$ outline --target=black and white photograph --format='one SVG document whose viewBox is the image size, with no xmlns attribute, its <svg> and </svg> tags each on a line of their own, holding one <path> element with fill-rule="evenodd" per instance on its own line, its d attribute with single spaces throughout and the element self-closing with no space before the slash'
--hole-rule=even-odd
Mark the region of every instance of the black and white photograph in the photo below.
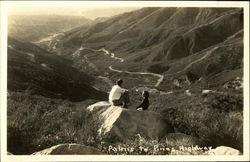
<svg viewBox="0 0 250 162">
<path fill-rule="evenodd" d="M 50 5 L 45 5 L 53 2 L 29 2 L 23 3 L 15 1 L 9 2 L 0 2 L 4 9 L 1 13 L 1 28 L 5 30 L 6 34 L 2 34 L 1 57 L 1 159 L 8 161 L 12 159 L 21 160 L 59 157 L 63 161 L 72 157 L 78 157 L 82 160 L 89 160 L 96 157 L 102 160 L 115 158 L 119 160 L 138 157 L 139 161 L 151 156 L 151 160 L 164 160 L 177 157 L 182 160 L 203 157 L 208 161 L 219 156 L 218 160 L 225 158 L 230 159 L 249 160 L 249 23 L 249 2 L 217 2 L 198 5 L 185 2 L 158 2 L 127 2 L 123 3 L 107 2 L 79 2 L 58 1 Z M 191 157 L 186 159 L 181 157 Z"/>
</svg>

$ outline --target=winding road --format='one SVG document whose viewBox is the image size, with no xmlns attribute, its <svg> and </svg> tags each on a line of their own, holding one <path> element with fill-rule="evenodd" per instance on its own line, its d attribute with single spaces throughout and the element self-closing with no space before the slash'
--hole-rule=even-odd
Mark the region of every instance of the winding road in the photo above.
<svg viewBox="0 0 250 162">
<path fill-rule="evenodd" d="M 207 53 L 205 55 L 198 59 L 193 61 L 194 62 L 189 63 L 186 67 L 179 71 L 175 72 L 175 74 L 178 74 L 184 72 L 190 68 L 193 65 L 203 60 L 212 54 L 212 51 L 214 51 L 218 49 L 219 48 L 231 45 L 239 44 L 237 43 L 239 42 L 235 43 L 223 44 L 222 45 L 223 41 L 220 46 L 219 46 L 207 48 L 204 52 L 207 51 Z M 114 71 L 112 72 L 123 73 L 131 74 L 142 75 L 151 75 L 159 78 L 154 86 L 157 87 L 158 87 L 163 80 L 164 79 L 164 75 L 156 74 L 158 73 L 142 72 L 138 72 L 124 71 L 117 69 L 113 68 L 112 64 L 110 67 L 109 65 L 109 70 Z M 104 48 L 98 49 L 98 50 L 90 48 L 81 47 L 72 55 L 79 55 L 81 50 L 86 49 L 91 50 L 95 52 L 100 52 L 100 51 L 114 59 L 118 60 L 123 63 L 124 61 L 125 60 L 121 58 L 114 55 L 116 54 L 110 52 Z M 174 74 L 169 74 L 165 76 L 169 76 Z M 211 51 L 208 51 L 209 50 Z"/>
<path fill-rule="evenodd" d="M 109 69 L 112 71 L 120 73 L 134 74 L 141 75 L 152 75 L 156 77 L 159 77 L 159 79 L 158 79 L 156 84 L 153 86 L 158 87 L 161 82 L 163 81 L 164 77 L 164 76 L 159 74 L 146 72 L 137 72 L 123 71 L 116 69 L 115 69 L 111 66 L 109 66 Z"/>
<path fill-rule="evenodd" d="M 115 69 L 111 66 L 113 65 L 109 66 L 109 69 L 112 71 L 119 73 L 135 74 L 138 75 L 154 75 L 152 76 L 157 77 L 159 78 L 154 86 L 157 87 L 158 87 L 163 80 L 164 78 L 164 76 L 159 74 L 147 72 L 136 72 L 124 71 L 116 69 Z M 115 54 L 110 52 L 104 48 L 98 49 L 98 50 L 90 48 L 82 47 L 81 47 L 72 55 L 75 56 L 79 56 L 81 51 L 81 50 L 86 49 L 91 50 L 95 52 L 102 52 L 106 55 L 111 57 L 112 58 L 121 62 L 122 64 L 124 61 L 125 60 L 119 57 L 115 56 Z"/>
<path fill-rule="evenodd" d="M 158 79 L 156 84 L 153 86 L 158 87 L 163 80 L 164 78 L 164 76 L 159 74 L 147 72 L 136 72 L 124 71 L 116 69 L 115 69 L 111 66 L 113 65 L 109 66 L 109 69 L 112 71 L 120 73 L 134 74 L 139 75 L 154 75 L 152 76 L 160 78 Z M 117 57 L 116 57 L 114 53 L 111 53 L 107 50 L 103 48 L 98 51 L 103 51 L 105 54 L 110 56 L 111 58 L 119 60 L 122 62 L 124 62 L 124 59 Z"/>
<path fill-rule="evenodd" d="M 124 62 L 124 59 L 117 57 L 116 57 L 114 53 L 111 53 L 107 50 L 103 48 L 97 51 L 102 51 L 103 52 L 107 55 L 114 59 L 121 61 L 119 62 Z"/>
</svg>

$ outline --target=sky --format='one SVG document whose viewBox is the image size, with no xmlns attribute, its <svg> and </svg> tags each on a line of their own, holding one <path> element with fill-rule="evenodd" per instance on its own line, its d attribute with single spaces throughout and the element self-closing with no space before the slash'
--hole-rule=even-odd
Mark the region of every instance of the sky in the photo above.
<svg viewBox="0 0 250 162">
<path fill-rule="evenodd" d="M 16 7 L 18 8 L 9 9 L 9 14 L 12 15 L 62 15 L 79 16 L 83 16 L 92 20 L 98 17 L 108 17 L 138 9 L 140 8 L 138 7 Z"/>
</svg>

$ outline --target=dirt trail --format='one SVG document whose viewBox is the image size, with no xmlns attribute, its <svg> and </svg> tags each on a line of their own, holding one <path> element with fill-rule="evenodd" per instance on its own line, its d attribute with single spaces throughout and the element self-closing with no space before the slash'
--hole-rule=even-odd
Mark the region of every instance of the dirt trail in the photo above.
<svg viewBox="0 0 250 162">
<path fill-rule="evenodd" d="M 80 52 L 85 49 L 90 50 L 96 52 L 102 52 L 106 55 L 111 57 L 112 58 L 116 60 L 119 60 L 122 64 L 124 61 L 125 60 L 119 57 L 115 56 L 115 54 L 110 52 L 104 48 L 98 49 L 98 50 L 90 48 L 84 47 L 81 46 L 80 48 L 73 53 L 73 57 L 75 57 L 80 56 Z M 109 69 L 112 71 L 120 73 L 134 74 L 139 75 L 154 75 L 152 76 L 157 77 L 159 78 L 154 86 L 157 87 L 158 87 L 163 80 L 164 78 L 164 76 L 159 74 L 147 72 L 136 72 L 124 71 L 116 69 L 115 69 L 111 66 L 113 65 L 109 66 Z M 90 63 L 91 68 L 93 65 L 93 63 Z M 86 56 L 85 55 L 85 59 L 87 59 L 88 60 Z M 101 75 L 100 77 L 102 77 Z"/>
<path fill-rule="evenodd" d="M 234 45 L 240 43 L 238 42 L 234 43 L 224 44 L 226 42 L 222 42 L 218 47 L 218 44 L 215 48 L 214 46 L 206 49 L 200 52 L 206 52 L 206 54 L 200 58 L 195 60 L 187 65 L 186 66 L 186 67 L 181 70 L 174 73 L 175 74 L 178 74 L 184 72 L 190 68 L 190 67 L 199 62 L 203 60 L 212 54 L 212 52 L 218 49 L 218 48 L 225 47 L 230 45 Z M 154 86 L 157 87 L 158 87 L 163 80 L 164 78 L 164 75 L 157 74 L 158 73 L 142 72 L 137 72 L 125 71 L 113 68 L 112 64 L 110 67 L 109 65 L 109 70 L 110 70 L 114 72 L 121 73 L 133 74 L 140 75 L 152 75 L 159 78 Z M 104 48 L 98 49 L 98 50 L 90 48 L 82 47 L 81 47 L 73 54 L 74 56 L 78 55 L 79 57 L 81 50 L 86 49 L 96 52 L 102 52 L 106 55 L 107 55 L 116 60 L 119 60 L 121 63 L 124 62 L 124 59 L 121 58 L 114 55 L 116 54 L 110 52 Z M 167 74 L 166 76 L 170 76 L 174 74 Z M 93 66 L 93 63 L 91 63 L 91 66 Z M 87 59 L 86 56 L 85 59 Z M 102 77 L 101 75 L 100 77 Z"/>
<path fill-rule="evenodd" d="M 147 72 L 137 72 L 123 71 L 116 69 L 115 69 L 111 66 L 109 66 L 109 69 L 112 71 L 120 73 L 134 74 L 141 75 L 152 75 L 160 78 L 158 79 L 156 84 L 153 86 L 158 87 L 161 82 L 163 81 L 164 77 L 164 76 L 159 74 Z"/>
<path fill-rule="evenodd" d="M 112 71 L 120 73 L 134 74 L 139 75 L 152 75 L 159 78 L 157 81 L 157 83 L 153 86 L 158 87 L 161 82 L 163 81 L 164 77 L 164 76 L 159 74 L 147 72 L 136 72 L 124 71 L 116 69 L 115 69 L 111 66 L 113 65 L 109 66 L 109 69 Z M 112 58 L 119 60 L 120 62 L 124 62 L 124 59 L 117 57 L 116 57 L 114 53 L 111 53 L 107 50 L 103 48 L 97 51 L 102 51 L 107 55 L 108 55 Z"/>
</svg>

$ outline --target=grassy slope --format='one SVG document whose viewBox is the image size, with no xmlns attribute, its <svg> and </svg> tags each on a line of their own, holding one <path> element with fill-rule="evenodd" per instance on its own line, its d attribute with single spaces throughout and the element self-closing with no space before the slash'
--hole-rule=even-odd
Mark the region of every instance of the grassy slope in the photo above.
<svg viewBox="0 0 250 162">
<path fill-rule="evenodd" d="M 94 79 L 85 73 L 79 72 L 79 70 L 71 67 L 70 61 L 48 52 L 30 43 L 21 42 L 9 37 L 8 60 L 8 116 L 7 114 L 8 122 L 8 151 L 9 151 L 15 154 L 29 154 L 59 143 L 70 142 L 81 142 L 82 134 L 84 130 L 81 126 L 83 125 L 84 113 L 82 109 L 88 105 L 98 101 L 99 100 L 107 100 L 107 94 L 90 86 Z M 70 101 L 83 101 L 79 103 L 74 103 Z"/>
<path fill-rule="evenodd" d="M 161 106 L 155 107 L 162 113 L 173 123 L 178 130 L 184 133 L 192 135 L 198 137 L 205 143 L 209 146 L 214 146 L 224 145 L 243 150 L 243 117 L 242 92 L 237 93 L 228 91 L 221 91 L 218 93 L 203 95 L 196 93 L 192 94 L 192 96 L 188 96 L 183 93 L 183 94 L 169 96 L 161 101 L 166 105 L 165 107 Z M 175 99 L 178 98 L 178 101 Z"/>
<path fill-rule="evenodd" d="M 88 132 L 89 125 L 85 125 L 86 115 L 85 108 L 89 105 L 97 101 L 91 100 L 77 103 L 73 103 L 69 101 L 57 99 L 51 99 L 39 96 L 20 93 L 10 93 L 8 99 L 8 151 L 17 154 L 29 154 L 60 143 L 72 142 L 85 144 L 94 146 L 101 149 L 106 153 L 115 154 L 169 154 L 169 151 L 152 152 L 154 145 L 169 147 L 174 147 L 177 149 L 180 145 L 189 146 L 197 144 L 201 146 L 215 146 L 226 145 L 238 149 L 242 151 L 243 141 L 243 121 L 242 98 L 242 90 L 218 90 L 218 93 L 203 95 L 199 91 L 192 92 L 192 96 L 188 96 L 182 91 L 176 91 L 172 94 L 164 95 L 155 94 L 151 93 L 150 98 L 150 111 L 160 112 L 175 128 L 177 132 L 181 132 L 191 136 L 182 136 L 176 141 L 174 140 L 177 134 L 172 137 L 167 137 L 161 141 L 149 141 L 137 136 L 126 143 L 119 143 L 115 144 L 106 142 L 96 141 L 91 132 Z M 135 151 L 128 153 L 121 151 L 113 151 L 107 152 L 107 148 L 110 144 L 115 147 L 119 145 L 125 147 L 136 147 Z M 133 110 L 140 99 L 138 92 L 130 91 L 131 99 L 135 104 L 128 107 Z M 145 152 L 139 150 L 138 146 L 149 147 L 152 151 Z M 191 142 L 196 138 L 195 142 Z"/>
<path fill-rule="evenodd" d="M 81 143 L 83 137 L 82 135 L 84 131 L 84 116 L 85 114 L 84 107 L 97 101 L 95 100 L 87 100 L 83 102 L 77 103 L 73 103 L 66 100 L 45 98 L 45 97 L 35 95 L 31 95 L 23 93 L 11 92 L 8 98 L 8 134 L 7 132 L 8 140 L 8 146 L 7 150 L 15 154 L 30 154 L 36 151 L 40 151 L 41 150 L 57 144 L 70 142 L 68 143 Z"/>
</svg>

